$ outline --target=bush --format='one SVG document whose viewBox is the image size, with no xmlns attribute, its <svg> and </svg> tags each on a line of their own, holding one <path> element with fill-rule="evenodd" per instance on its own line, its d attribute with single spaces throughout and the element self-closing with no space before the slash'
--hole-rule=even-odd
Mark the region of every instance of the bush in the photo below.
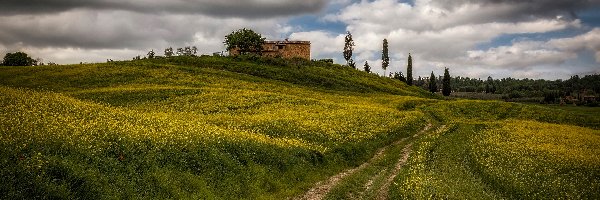
<svg viewBox="0 0 600 200">
<path fill-rule="evenodd" d="M 9 66 L 31 66 L 36 64 L 36 61 L 23 52 L 16 52 L 14 53 L 7 53 L 4 58 L 2 65 Z"/>
</svg>

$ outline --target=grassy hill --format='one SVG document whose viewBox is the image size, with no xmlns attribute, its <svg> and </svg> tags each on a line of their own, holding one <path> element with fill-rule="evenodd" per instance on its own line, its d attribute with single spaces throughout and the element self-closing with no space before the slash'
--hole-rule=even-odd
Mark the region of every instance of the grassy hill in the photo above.
<svg viewBox="0 0 600 200">
<path fill-rule="evenodd" d="M 0 174 L 5 180 L 0 183 L 0 198 L 60 198 L 83 199 L 138 198 L 166 198 L 279 199 L 298 196 L 320 181 L 347 168 L 360 165 L 371 157 L 377 149 L 415 133 L 431 121 L 453 127 L 445 134 L 429 135 L 417 141 L 415 154 L 396 181 L 398 186 L 389 194 L 404 197 L 427 197 L 432 193 L 449 194 L 448 182 L 456 181 L 455 177 L 474 178 L 472 193 L 485 192 L 494 185 L 502 189 L 492 192 L 496 197 L 519 198 L 545 191 L 574 179 L 591 183 L 586 185 L 578 184 L 556 193 L 547 193 L 548 197 L 559 197 L 565 194 L 583 194 L 579 197 L 592 197 L 597 189 L 600 164 L 597 160 L 600 119 L 565 110 L 489 101 L 448 101 L 398 81 L 331 64 L 298 60 L 214 57 L 175 57 L 168 58 L 80 65 L 22 67 L 0 67 Z M 552 173 L 546 175 L 532 174 L 538 166 L 532 164 L 512 176 L 502 175 L 516 171 L 509 166 L 524 159 L 536 164 L 539 159 Z M 533 144 L 549 149 L 550 153 L 528 149 L 518 150 L 531 158 L 509 153 L 521 143 L 530 144 L 531 135 L 541 137 Z M 401 192 L 417 184 L 429 184 L 418 180 L 424 176 L 431 178 L 427 173 L 435 173 L 436 181 L 423 189 L 411 189 L 415 194 Z M 464 171 L 457 176 L 446 176 L 443 172 L 446 165 L 458 167 Z M 536 126 L 551 130 L 556 128 L 567 130 L 566 135 L 550 135 Z M 535 188 L 520 182 L 524 177 L 534 177 Z M 514 139 L 515 143 L 503 144 L 498 135 Z M 581 165 L 563 164 L 563 158 Z M 434 170 L 417 171 L 429 167 L 443 171 L 438 173 Z M 468 157 L 452 156 L 455 151 Z M 529 125 L 519 129 L 522 120 Z M 435 148 L 444 144 L 454 148 Z M 422 157 L 429 161 L 421 164 Z"/>
</svg>

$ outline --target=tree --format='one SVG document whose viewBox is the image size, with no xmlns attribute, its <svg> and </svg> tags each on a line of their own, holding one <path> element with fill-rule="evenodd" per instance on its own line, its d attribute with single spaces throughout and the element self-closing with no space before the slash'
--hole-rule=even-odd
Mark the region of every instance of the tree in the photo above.
<svg viewBox="0 0 600 200">
<path fill-rule="evenodd" d="M 413 85 L 412 67 L 412 57 L 410 53 L 409 54 L 407 68 L 407 75 L 406 80 L 407 78 L 407 83 L 409 86 Z"/>
<path fill-rule="evenodd" d="M 228 51 L 230 51 L 237 48 L 240 53 L 254 53 L 261 54 L 265 40 L 265 38 L 261 35 L 249 29 L 244 28 L 236 31 L 231 32 L 230 34 L 226 35 L 224 43 Z"/>
<path fill-rule="evenodd" d="M 486 84 L 486 93 L 495 93 L 495 89 L 496 90 L 494 85 L 493 78 L 490 76 L 488 76 Z"/>
<path fill-rule="evenodd" d="M 154 50 L 153 49 L 147 53 L 148 58 L 150 59 L 154 58 L 155 54 Z"/>
<path fill-rule="evenodd" d="M 196 55 L 198 51 L 198 49 L 195 45 L 194 47 L 193 45 L 192 50 L 193 55 Z"/>
<path fill-rule="evenodd" d="M 432 70 L 431 75 L 429 79 L 429 90 L 431 93 L 435 93 L 437 91 L 437 87 L 436 78 Z"/>
<path fill-rule="evenodd" d="M 184 49 L 182 48 L 177 48 L 177 50 L 176 54 L 179 56 L 185 55 L 184 54 Z"/>
<path fill-rule="evenodd" d="M 351 68 L 356 69 L 356 63 L 352 60 L 354 59 L 350 59 L 348 64 Z"/>
<path fill-rule="evenodd" d="M 164 54 L 166 57 L 170 57 L 173 56 L 174 52 L 173 53 L 173 48 L 171 47 L 167 48 L 166 48 L 164 52 Z"/>
<path fill-rule="evenodd" d="M 444 96 L 449 96 L 451 92 L 451 88 L 450 81 L 451 83 L 451 78 L 449 74 L 449 69 L 447 68 L 445 68 L 444 74 L 443 78 L 442 93 Z"/>
<path fill-rule="evenodd" d="M 193 55 L 193 52 L 191 47 L 190 46 L 186 46 L 185 48 L 184 46 L 184 54 L 185 56 L 189 56 Z"/>
<path fill-rule="evenodd" d="M 31 66 L 36 64 L 36 61 L 23 52 L 16 52 L 14 53 L 7 53 L 4 58 L 2 65 L 9 66 Z"/>
<path fill-rule="evenodd" d="M 346 36 L 345 37 L 345 44 L 343 54 L 345 60 L 347 61 L 348 65 L 352 67 L 351 65 L 351 61 L 353 65 L 352 57 L 353 51 L 353 46 L 355 46 L 351 33 L 348 31 Z"/>
<path fill-rule="evenodd" d="M 403 82 L 406 82 L 406 78 L 404 76 L 402 72 L 396 72 L 393 74 L 393 78 L 399 80 Z"/>
<path fill-rule="evenodd" d="M 384 70 L 384 74 L 386 74 L 386 70 L 388 67 L 390 62 L 389 60 L 388 43 L 387 39 L 384 39 L 383 41 L 382 58 L 382 69 Z"/>
<path fill-rule="evenodd" d="M 368 63 L 368 61 L 365 61 L 364 67 L 364 71 L 368 73 L 372 72 L 371 71 L 371 68 Z"/>
</svg>

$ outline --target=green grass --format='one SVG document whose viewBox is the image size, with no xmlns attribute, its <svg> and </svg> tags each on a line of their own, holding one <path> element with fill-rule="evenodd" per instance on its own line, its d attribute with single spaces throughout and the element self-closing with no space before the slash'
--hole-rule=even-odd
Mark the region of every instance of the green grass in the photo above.
<svg viewBox="0 0 600 200">
<path fill-rule="evenodd" d="M 600 186 L 600 163 L 598 159 L 600 139 L 600 133 L 597 129 L 597 118 L 590 118 L 584 114 L 535 106 L 529 106 L 520 104 L 480 101 L 452 101 L 435 104 L 424 109 L 450 125 L 448 130 L 426 136 L 415 143 L 413 156 L 395 181 L 395 188 L 390 193 L 391 199 L 428 199 L 433 198 L 458 199 L 597 199 Z"/>
<path fill-rule="evenodd" d="M 413 152 L 406 165 L 402 169 L 392 185 L 390 192 L 391 199 L 498 199 L 502 197 L 479 176 L 473 168 L 470 147 L 470 139 L 474 133 L 481 131 L 482 126 L 477 124 L 463 124 L 459 125 L 451 125 L 445 129 L 440 129 L 426 136 L 413 145 Z"/>
<path fill-rule="evenodd" d="M 132 198 L 177 199 L 284 199 L 300 195 L 318 182 L 346 169 L 358 166 L 369 159 L 378 149 L 406 136 L 412 135 L 429 121 L 447 124 L 448 129 L 414 139 L 414 154 L 389 191 L 393 198 L 540 198 L 581 193 L 580 197 L 595 197 L 598 163 L 589 155 L 596 155 L 595 143 L 578 139 L 580 135 L 595 142 L 600 122 L 595 112 L 491 101 L 447 100 L 401 82 L 336 65 L 308 61 L 258 58 L 196 57 L 174 57 L 170 58 L 82 65 L 20 67 L 0 67 L 0 175 L 5 181 L 0 182 L 0 199 L 121 199 Z M 404 143 L 393 147 L 379 160 L 364 170 L 350 177 L 333 190 L 329 198 L 348 198 L 349 190 L 371 199 L 388 172 L 380 172 L 396 162 Z M 533 132 L 537 126 L 544 130 L 563 129 L 578 138 L 561 135 L 570 146 L 562 147 L 555 136 L 544 136 L 544 132 L 534 133 L 541 138 L 535 145 L 554 144 L 548 149 L 577 149 L 577 154 L 558 154 L 522 149 L 526 156 L 513 157 L 510 150 L 522 148 L 518 144 L 531 144 L 517 135 Z M 512 169 L 508 163 L 519 163 L 527 159 L 538 161 L 554 172 L 544 175 L 531 173 L 534 168 Z M 550 189 L 562 181 L 585 180 L 591 185 L 574 184 L 553 193 Z M 515 143 L 505 144 L 500 140 L 490 140 L 499 135 L 514 139 Z M 485 165 L 485 155 L 493 155 L 497 167 Z M 521 121 L 532 126 L 513 131 Z M 535 179 L 532 185 L 522 184 L 519 179 Z M 363 188 L 365 180 L 374 180 L 370 189 Z M 587 164 L 577 165 L 577 159 L 586 159 Z M 558 161 L 565 159 L 575 161 L 568 165 Z M 504 176 L 515 171 L 515 176 Z"/>
<path fill-rule="evenodd" d="M 363 163 L 378 148 L 410 133 L 422 124 L 425 115 L 403 104 L 425 101 L 426 93 L 399 82 L 336 66 L 316 66 L 268 65 L 228 58 L 206 57 L 84 65 L 0 68 L 0 128 L 0 154 L 2 158 L 2 176 L 8 180 L 0 184 L 2 198 L 35 198 L 39 197 L 76 198 L 182 198 L 211 197 L 229 199 L 279 199 L 297 195 L 316 182 L 345 168 Z M 310 78 L 297 78 L 299 73 L 304 73 Z M 322 79 L 321 83 L 305 80 Z M 399 96 L 395 94 L 409 94 L 414 96 Z M 399 105 L 407 110 L 398 110 Z"/>
<path fill-rule="evenodd" d="M 541 106 L 550 108 L 555 109 L 569 111 L 573 113 L 576 113 L 589 116 L 590 117 L 595 117 L 600 116 L 600 107 L 577 106 L 575 106 L 571 104 L 566 105 L 550 104 L 542 104 Z"/>
</svg>

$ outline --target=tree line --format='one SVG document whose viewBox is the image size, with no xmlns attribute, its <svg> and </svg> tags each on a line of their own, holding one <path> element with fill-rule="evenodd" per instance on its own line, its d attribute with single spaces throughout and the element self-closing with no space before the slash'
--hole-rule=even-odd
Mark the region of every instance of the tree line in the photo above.
<svg viewBox="0 0 600 200">
<path fill-rule="evenodd" d="M 442 83 L 440 88 L 437 83 L 436 76 L 432 70 L 431 75 L 428 81 L 422 80 L 420 76 L 418 80 L 419 84 L 422 81 L 424 85 L 426 81 L 429 87 L 423 88 L 433 93 L 439 92 L 439 90 L 441 87 L 441 91 L 444 96 L 449 96 L 452 91 L 451 78 L 449 72 L 449 68 L 445 68 L 443 77 L 438 81 Z M 357 69 L 356 64 L 352 56 L 353 54 L 355 44 L 351 33 L 348 31 L 345 37 L 345 43 L 343 51 L 343 56 L 346 61 L 346 65 L 354 69 Z M 401 71 L 392 73 L 390 71 L 389 77 L 399 80 L 406 83 L 407 85 L 412 86 L 415 82 L 413 75 L 413 68 L 412 64 L 413 62 L 412 55 L 409 53 L 407 64 L 407 69 L 406 78 Z M 382 61 L 381 66 L 384 71 L 384 77 L 387 73 L 387 69 L 390 64 L 388 39 L 383 39 L 382 52 Z M 368 73 L 371 73 L 372 69 L 367 60 L 365 62 L 363 70 Z"/>
<path fill-rule="evenodd" d="M 18 52 L 11 53 L 7 53 L 0 64 L 2 66 L 28 66 L 49 65 L 56 65 L 56 63 L 51 62 L 43 63 L 43 60 L 40 58 L 33 59 L 27 54 L 23 52 L 18 51 Z"/>
<path fill-rule="evenodd" d="M 592 75 L 586 75 L 582 77 L 575 75 L 566 80 L 548 80 L 540 79 L 536 80 L 527 78 L 523 79 L 507 78 L 496 79 L 489 77 L 485 80 L 459 76 L 452 79 L 451 84 L 456 92 L 471 93 L 483 93 L 497 96 L 499 98 L 509 101 L 523 101 L 549 103 L 564 103 L 587 104 L 597 102 L 600 95 L 600 74 L 594 74 Z"/>
</svg>

